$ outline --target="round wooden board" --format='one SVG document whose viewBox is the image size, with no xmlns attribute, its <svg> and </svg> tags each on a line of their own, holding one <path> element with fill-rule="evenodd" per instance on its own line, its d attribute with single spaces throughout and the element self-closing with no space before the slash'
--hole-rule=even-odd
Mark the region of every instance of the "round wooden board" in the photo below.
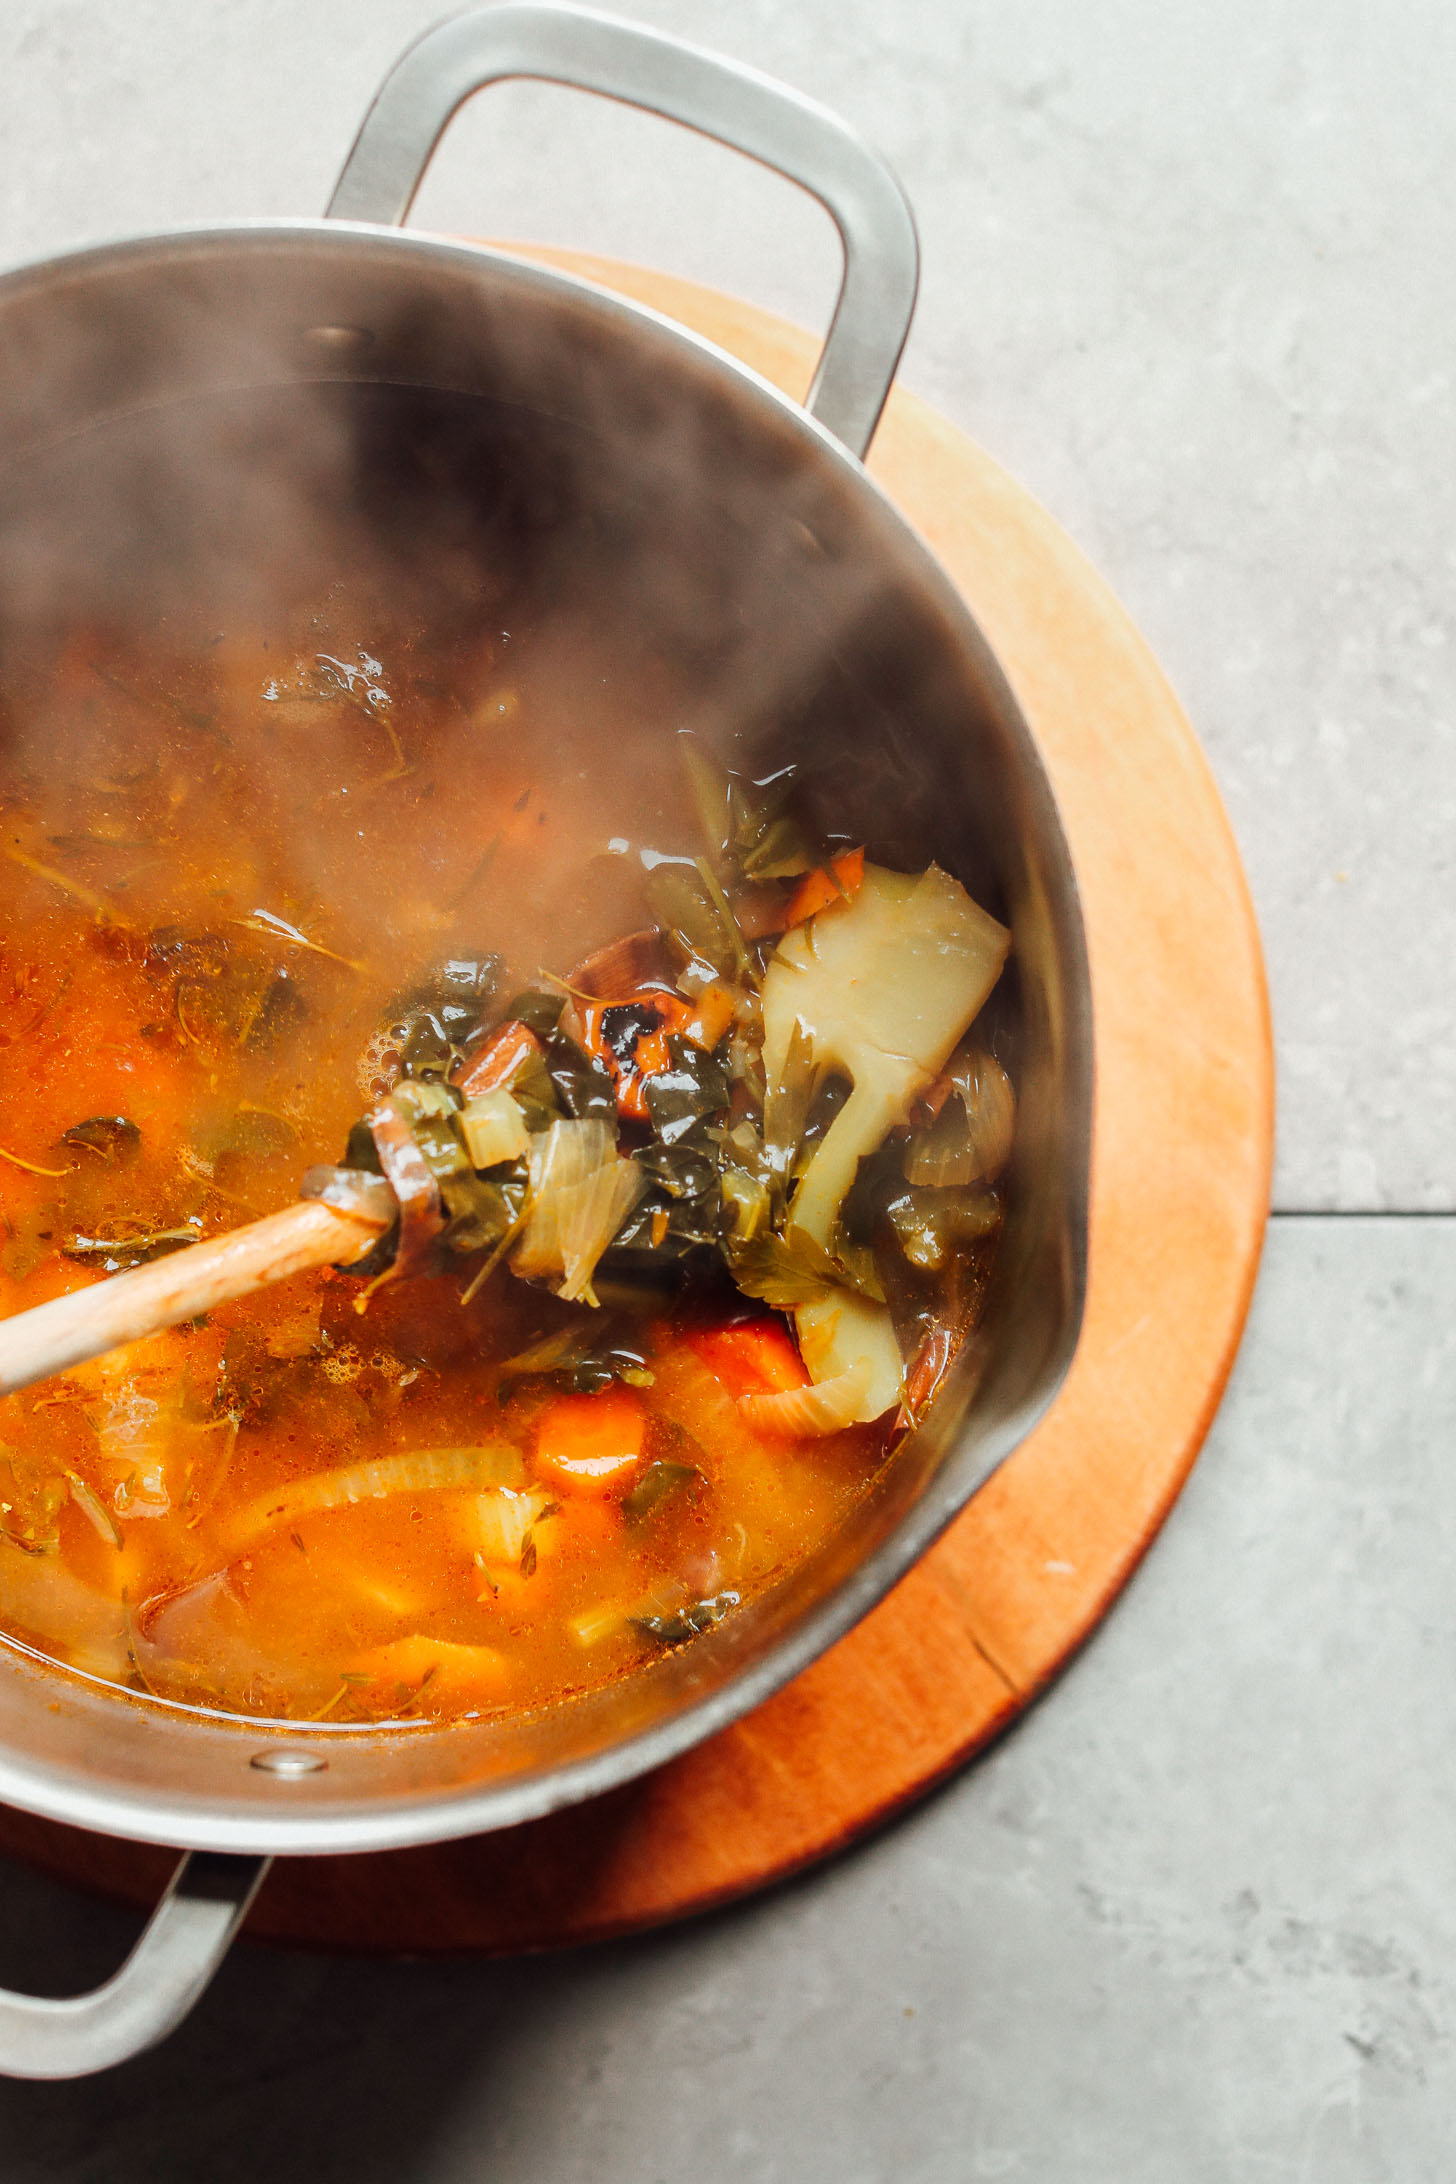
<svg viewBox="0 0 1456 2184">
<path fill-rule="evenodd" d="M 961 1765 L 1028 1704 L 1106 1614 L 1176 1497 L 1216 1409 L 1244 1322 L 1268 1213 L 1274 1065 L 1260 948 L 1243 874 L 1218 794 L 1193 734 L 1150 652 L 1104 584 L 1041 507 L 980 450 L 912 395 L 893 392 L 868 465 L 958 583 L 1015 688 L 1052 778 L 1081 886 L 1092 970 L 1098 1070 L 1088 1307 L 1078 1357 L 1051 1413 L 891 1596 L 819 1662 L 752 1715 L 635 1786 L 514 1831 L 415 1851 L 277 1864 L 247 1925 L 256 1937 L 361 1950 L 499 1952 L 602 1938 L 705 1909 L 772 1882 L 846 1845 Z M 532 250 L 532 255 L 634 296 L 734 352 L 798 399 L 806 390 L 818 346 L 810 336 L 754 308 L 668 276 L 571 253 Z M 66 1878 L 143 1905 L 155 1900 L 176 1855 L 0 1811 L 0 1847 Z"/>
</svg>

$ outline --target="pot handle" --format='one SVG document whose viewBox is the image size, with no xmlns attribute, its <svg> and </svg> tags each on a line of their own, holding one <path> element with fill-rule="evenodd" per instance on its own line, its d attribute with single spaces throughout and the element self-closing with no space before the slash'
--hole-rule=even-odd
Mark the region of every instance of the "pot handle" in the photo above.
<svg viewBox="0 0 1456 2184">
<path fill-rule="evenodd" d="M 436 25 L 405 51 L 377 92 L 338 180 L 326 217 L 389 225 L 402 225 L 436 145 L 455 112 L 474 92 L 504 79 L 528 77 L 574 86 L 662 115 L 749 155 L 807 190 L 831 213 L 843 246 L 845 272 L 806 405 L 810 414 L 860 457 L 875 431 L 908 332 L 918 285 L 918 245 L 911 210 L 891 170 L 850 127 L 826 108 L 755 70 L 654 31 L 571 5 L 508 0 Z"/>
<path fill-rule="evenodd" d="M 134 1949 L 111 1979 L 90 1993 L 59 2000 L 0 1991 L 0 2076 L 39 2080 L 76 2078 L 101 2071 L 145 2051 L 172 2031 L 190 2011 L 216 1972 L 269 1867 L 271 1859 L 203 1851 L 184 1856 Z"/>
</svg>

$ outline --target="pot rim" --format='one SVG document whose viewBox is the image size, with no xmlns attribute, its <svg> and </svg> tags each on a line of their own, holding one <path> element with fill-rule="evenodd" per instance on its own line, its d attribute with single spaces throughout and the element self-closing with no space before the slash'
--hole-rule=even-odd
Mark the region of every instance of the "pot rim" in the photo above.
<svg viewBox="0 0 1456 2184">
<path fill-rule="evenodd" d="M 407 1848 L 522 1824 L 637 1779 L 742 1717 L 802 1672 L 884 1598 L 1044 1414 L 1064 1380 L 1080 1336 L 1085 1303 L 1093 1071 L 1090 985 L 1076 876 L 1050 783 L 1019 700 L 970 608 L 923 538 L 854 454 L 827 428 L 762 374 L 660 311 L 571 273 L 487 243 L 338 218 L 243 219 L 129 236 L 67 251 L 0 273 L 0 312 L 12 297 L 131 264 L 241 246 L 248 251 L 305 244 L 366 253 L 387 246 L 468 274 L 488 262 L 499 279 L 542 294 L 573 292 L 628 339 L 647 327 L 655 341 L 688 349 L 815 446 L 905 539 L 940 610 L 976 654 L 1019 741 L 1026 782 L 1065 861 L 1075 1110 L 1068 1137 L 1068 1309 L 1032 1395 L 980 1430 L 974 1476 L 950 1478 L 942 1462 L 890 1534 L 775 1643 L 704 1698 L 593 1753 L 517 1779 L 289 1811 L 287 1782 L 279 1782 L 276 1809 L 127 1788 L 99 1790 L 85 1777 L 24 1758 L 0 1742 L 0 1800 L 47 1819 L 106 1834 L 186 1849 L 264 1854 L 327 1855 Z M 223 1717 L 127 1691 L 51 1661 L 0 1634 L 0 1660 L 120 1705 L 183 1721 L 205 1719 L 257 1744 L 327 1746 L 339 1738 L 448 1737 L 456 1724 L 383 1731 Z M 964 1427 L 942 1436 L 949 1450 Z"/>
</svg>

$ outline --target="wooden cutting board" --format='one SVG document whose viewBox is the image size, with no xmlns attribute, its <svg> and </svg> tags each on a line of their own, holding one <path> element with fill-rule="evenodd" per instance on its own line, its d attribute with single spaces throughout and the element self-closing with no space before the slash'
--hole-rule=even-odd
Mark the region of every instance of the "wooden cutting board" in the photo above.
<svg viewBox="0 0 1456 2184">
<path fill-rule="evenodd" d="M 1013 684 L 1051 775 L 1082 890 L 1093 983 L 1098 1078 L 1092 1185 L 1090 1283 L 1084 1334 L 1067 1383 L 1048 1417 L 888 1600 L 800 1678 L 746 1719 L 636 1785 L 524 1828 L 438 1847 L 342 1859 L 281 1861 L 247 1922 L 251 1935 L 333 1948 L 497 1952 L 595 1939 L 693 1913 L 768 1884 L 846 1845 L 962 1764 L 1034 1699 L 1107 1612 L 1169 1511 L 1209 1427 L 1240 1337 L 1257 1268 L 1269 1196 L 1273 1109 L 1271 1034 L 1258 935 L 1237 851 L 1200 747 L 1150 652 L 1106 586 L 1042 508 L 977 447 L 911 393 L 893 392 L 868 465 L 959 585 Z M 528 253 L 637 298 L 702 333 L 801 399 L 817 352 L 813 338 L 759 310 L 668 276 L 569 252 Z M 0 1809 L 0 1847 L 63 1877 L 143 1905 L 156 1899 L 175 1854 L 89 1835 Z"/>
</svg>

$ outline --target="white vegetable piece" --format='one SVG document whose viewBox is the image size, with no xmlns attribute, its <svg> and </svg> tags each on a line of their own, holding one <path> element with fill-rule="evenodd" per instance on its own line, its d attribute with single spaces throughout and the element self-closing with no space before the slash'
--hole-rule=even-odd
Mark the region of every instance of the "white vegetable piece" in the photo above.
<svg viewBox="0 0 1456 2184">
<path fill-rule="evenodd" d="M 800 1438 L 829 1435 L 863 1418 L 871 1371 L 869 1359 L 862 1359 L 848 1371 L 812 1386 L 743 1395 L 739 1400 L 739 1413 L 753 1430 L 763 1434 Z"/>
<path fill-rule="evenodd" d="M 562 1298 L 597 1304 L 590 1280 L 598 1260 L 647 1184 L 638 1164 L 618 1156 L 614 1130 L 602 1120 L 562 1120 L 530 1138 L 530 1213 L 510 1263 L 519 1277 L 559 1277 L 555 1287 Z"/>
<path fill-rule="evenodd" d="M 472 1098 L 461 1111 L 458 1119 L 472 1165 L 479 1171 L 517 1158 L 528 1149 L 529 1135 L 521 1109 L 508 1090 L 499 1087 Z"/>
<path fill-rule="evenodd" d="M 797 1308 L 794 1316 L 804 1365 L 815 1385 L 840 1380 L 858 1370 L 865 1378 L 853 1420 L 877 1418 L 901 1400 L 904 1379 L 903 1360 L 887 1306 L 846 1290 L 839 1290 Z"/>
<path fill-rule="evenodd" d="M 854 899 L 835 903 L 783 937 L 766 973 L 763 986 L 764 1062 L 770 1102 L 788 1092 L 783 1079 L 796 1029 L 809 1048 L 817 1080 L 834 1071 L 849 1076 L 853 1089 L 812 1159 L 790 1209 L 790 1225 L 831 1250 L 839 1214 L 860 1162 L 906 1119 L 913 1101 L 932 1082 L 987 999 L 1005 963 L 1011 935 L 938 866 L 911 877 L 868 864 Z M 866 1356 L 873 1362 L 862 1417 L 872 1419 L 899 1398 L 904 1376 L 887 1307 L 846 1295 L 802 1307 L 795 1316 L 806 1366 L 816 1383 L 845 1374 Z"/>
</svg>

